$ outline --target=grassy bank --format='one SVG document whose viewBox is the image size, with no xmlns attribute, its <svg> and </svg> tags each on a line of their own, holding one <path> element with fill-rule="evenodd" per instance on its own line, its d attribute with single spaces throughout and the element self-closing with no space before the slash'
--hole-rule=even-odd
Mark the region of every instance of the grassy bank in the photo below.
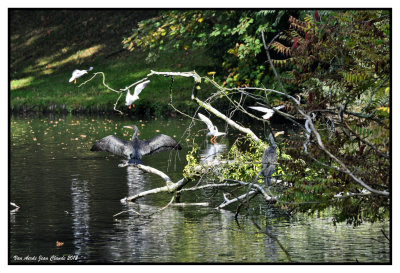
<svg viewBox="0 0 400 273">
<path fill-rule="evenodd" d="M 79 79 L 76 85 L 68 82 L 74 69 L 87 69 L 93 65 L 93 72 L 105 72 L 107 85 L 117 90 L 126 86 L 146 76 L 151 70 L 164 71 L 189 71 L 194 70 L 204 74 L 213 63 L 201 52 L 177 52 L 168 56 L 159 56 L 157 62 L 149 64 L 145 62 L 146 53 L 142 52 L 134 52 L 130 53 L 122 49 L 121 41 L 123 37 L 143 17 L 152 15 L 154 11 L 148 10 L 142 13 L 137 10 L 69 10 L 45 11 L 26 10 L 20 11 L 13 9 L 10 13 L 10 107 L 12 111 L 36 111 L 45 112 L 49 111 L 88 112 L 113 112 L 113 108 L 119 94 L 111 91 L 104 87 L 100 75 L 85 85 L 78 87 L 78 85 L 91 77 L 91 73 Z M 150 114 L 159 115 L 169 113 L 172 109 L 168 106 L 170 78 L 152 76 L 150 85 L 141 93 L 140 100 L 135 103 L 134 113 L 141 115 Z M 190 99 L 193 80 L 184 78 L 176 78 L 173 91 L 174 102 L 180 109 L 189 110 L 196 107 Z M 119 101 L 117 108 L 127 110 L 124 106 L 124 96 Z"/>
</svg>

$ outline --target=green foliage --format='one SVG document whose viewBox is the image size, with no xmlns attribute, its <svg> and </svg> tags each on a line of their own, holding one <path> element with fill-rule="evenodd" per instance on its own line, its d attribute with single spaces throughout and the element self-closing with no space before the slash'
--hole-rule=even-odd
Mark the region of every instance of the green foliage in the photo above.
<svg viewBox="0 0 400 273">
<path fill-rule="evenodd" d="M 271 82 L 271 77 L 265 65 L 265 55 L 261 38 L 261 30 L 268 36 L 273 36 L 282 24 L 286 24 L 285 16 L 287 16 L 287 11 L 281 10 L 165 10 L 155 17 L 141 21 L 129 37 L 124 38 L 123 43 L 126 48 L 131 51 L 139 48 L 148 50 L 146 61 L 155 62 L 162 54 L 177 51 L 181 54 L 194 54 L 199 49 L 204 50 L 210 59 L 216 60 L 217 65 L 211 68 L 218 71 L 217 76 L 227 87 L 248 86 L 258 86 L 267 82 Z M 223 77 L 220 75 L 228 75 Z"/>
<path fill-rule="evenodd" d="M 232 179 L 244 181 L 253 181 L 261 168 L 261 158 L 266 146 L 262 141 L 257 142 L 253 140 L 250 136 L 247 136 L 243 138 L 238 138 L 232 146 L 228 154 L 228 160 L 231 160 L 231 162 L 223 171 L 223 175 L 225 179 Z"/>
<path fill-rule="evenodd" d="M 289 17 L 290 29 L 281 37 L 280 42 L 275 41 L 271 48 L 284 59 L 274 59 L 273 63 L 285 70 L 283 80 L 288 84 L 295 84 L 301 92 L 304 112 L 318 114 L 314 124 L 325 146 L 333 155 L 341 160 L 353 173 L 371 187 L 378 190 L 390 189 L 389 179 L 390 171 L 390 158 L 388 153 L 390 146 L 390 86 L 390 14 L 388 10 L 348 10 L 344 11 L 324 11 L 319 14 L 302 13 L 302 20 Z M 341 167 L 312 142 L 308 149 L 311 156 L 323 164 L 318 164 L 309 157 L 304 156 L 301 149 L 288 149 L 287 152 L 294 158 L 302 158 L 306 164 L 298 161 L 285 161 L 285 180 L 294 185 L 282 194 L 282 200 L 300 205 L 282 205 L 291 209 L 310 210 L 321 210 L 334 203 L 337 210 L 335 221 L 345 220 L 356 225 L 365 219 L 373 221 L 379 220 L 387 214 L 389 203 L 388 198 L 377 195 L 358 195 L 338 199 L 333 196 L 340 192 L 360 193 L 364 189 L 348 175 L 331 168 Z"/>
<path fill-rule="evenodd" d="M 187 163 L 183 171 L 183 177 L 187 179 L 191 179 L 195 176 L 199 175 L 199 173 L 200 172 L 196 171 L 196 165 L 197 167 L 199 163 L 197 160 L 197 154 L 199 150 L 199 146 L 195 143 L 194 143 L 191 151 L 188 152 L 186 156 Z"/>
</svg>

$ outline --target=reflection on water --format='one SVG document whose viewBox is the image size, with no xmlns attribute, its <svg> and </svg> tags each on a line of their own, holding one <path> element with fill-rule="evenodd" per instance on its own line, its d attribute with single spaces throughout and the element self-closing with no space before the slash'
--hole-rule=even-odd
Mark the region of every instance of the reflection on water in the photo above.
<svg viewBox="0 0 400 273">
<path fill-rule="evenodd" d="M 226 150 L 226 145 L 224 144 L 216 143 L 215 145 L 209 144 L 207 143 L 206 147 L 204 149 L 200 154 L 200 162 L 204 164 L 205 163 L 212 163 L 216 157 L 220 154 L 223 154 Z"/>
<path fill-rule="evenodd" d="M 133 166 L 130 166 L 126 167 L 127 178 L 128 196 L 132 196 L 137 194 L 147 189 L 147 185 L 149 184 L 149 177 L 148 175 L 144 175 L 143 171 Z"/>
<path fill-rule="evenodd" d="M 109 240 L 109 249 L 118 249 L 124 251 L 129 262 L 139 262 L 143 261 L 156 262 L 185 262 L 189 261 L 196 262 L 261 262 L 278 260 L 276 242 L 261 235 L 256 241 L 253 234 L 242 234 L 235 224 L 233 212 L 223 210 L 219 212 L 208 208 L 200 208 L 202 217 L 191 218 L 192 208 L 172 208 L 165 210 L 150 220 L 143 220 L 135 214 L 131 214 L 127 217 L 117 221 L 114 228 L 130 232 L 123 232 L 118 243 Z M 110 256 L 117 261 L 124 254 L 112 252 Z M 157 209 L 140 205 L 140 211 L 145 212 Z"/>
<path fill-rule="evenodd" d="M 112 133 L 121 138 L 129 139 L 131 132 L 121 127 L 133 122 L 122 118 L 62 116 L 44 116 L 26 118 L 12 117 L 11 122 L 10 201 L 19 205 L 20 209 L 10 214 L 10 262 L 24 263 L 14 257 L 39 256 L 50 257 L 54 255 L 58 256 L 77 255 L 79 263 L 169 263 L 173 262 L 228 263 L 258 263 L 287 262 L 286 255 L 274 240 L 257 230 L 248 217 L 242 216 L 235 220 L 235 209 L 218 211 L 210 207 L 189 206 L 185 207 L 170 206 L 150 217 L 145 216 L 155 212 L 169 202 L 171 196 L 166 193 L 145 197 L 132 204 L 121 204 L 120 199 L 166 184 L 159 176 L 143 172 L 132 166 L 119 168 L 120 158 L 104 153 L 89 152 L 92 143 Z M 260 200 L 252 211 L 258 224 L 277 237 L 295 262 L 389 262 L 390 247 L 380 229 L 389 235 L 389 223 L 365 224 L 355 228 L 341 223 L 334 227 L 329 216 L 312 216 L 298 215 L 295 219 L 283 216 Z M 147 139 L 161 132 L 181 140 L 183 150 L 166 152 L 143 158 L 143 163 L 157 168 L 166 173 L 175 181 L 182 177 L 182 170 L 186 163 L 185 154 L 191 148 L 186 145 L 187 136 L 182 134 L 189 123 L 185 120 L 174 119 L 168 120 L 132 121 L 141 126 L 141 139 Z M 204 140 L 204 134 L 199 133 L 196 141 L 202 145 L 200 159 L 209 162 L 217 159 L 219 154 L 227 152 L 230 140 L 227 136 L 222 144 L 212 145 Z M 205 192 L 189 192 L 181 197 L 183 202 L 204 202 Z M 205 127 L 201 124 L 191 128 L 192 135 Z M 62 242 L 63 246 L 57 246 L 55 242 Z M 117 217 L 112 216 L 125 210 Z"/>
<path fill-rule="evenodd" d="M 90 222 L 90 206 L 89 202 L 90 198 L 90 194 L 88 186 L 88 182 L 85 180 L 81 181 L 73 177 L 71 185 L 72 212 L 73 223 L 72 228 L 74 237 L 73 244 L 75 248 L 75 252 L 74 254 L 81 258 L 86 260 L 89 257 L 87 256 L 88 250 L 88 246 L 90 239 L 90 234 L 89 230 Z"/>
</svg>

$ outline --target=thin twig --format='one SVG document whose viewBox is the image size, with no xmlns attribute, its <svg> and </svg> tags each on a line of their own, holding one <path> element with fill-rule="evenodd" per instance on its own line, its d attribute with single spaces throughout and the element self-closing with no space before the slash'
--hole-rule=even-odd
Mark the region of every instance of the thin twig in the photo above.
<svg viewBox="0 0 400 273">
<path fill-rule="evenodd" d="M 112 88 L 108 86 L 105 82 L 105 74 L 102 72 L 96 72 L 91 78 L 84 82 L 79 85 L 78 87 L 80 87 L 86 84 L 86 83 L 90 81 L 98 75 L 102 75 L 102 82 L 105 87 L 110 90 L 117 93 L 121 93 L 123 91 L 119 91 Z"/>
<path fill-rule="evenodd" d="M 128 209 L 130 210 L 125 210 L 113 215 L 113 218 L 118 216 L 124 213 L 130 212 L 134 212 L 136 214 L 140 216 L 143 216 L 135 210 L 133 209 Z"/>
</svg>

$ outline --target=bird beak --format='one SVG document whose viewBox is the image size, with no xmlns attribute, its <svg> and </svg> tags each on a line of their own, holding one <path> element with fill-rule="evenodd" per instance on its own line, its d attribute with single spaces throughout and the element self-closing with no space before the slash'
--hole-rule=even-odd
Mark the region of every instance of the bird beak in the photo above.
<svg viewBox="0 0 400 273">
<path fill-rule="evenodd" d="M 130 126 L 123 126 L 123 128 L 132 129 L 132 127 Z"/>
<path fill-rule="evenodd" d="M 284 133 L 284 131 L 279 131 L 275 133 L 274 136 L 275 137 L 280 136 L 278 135 L 283 135 Z"/>
</svg>

